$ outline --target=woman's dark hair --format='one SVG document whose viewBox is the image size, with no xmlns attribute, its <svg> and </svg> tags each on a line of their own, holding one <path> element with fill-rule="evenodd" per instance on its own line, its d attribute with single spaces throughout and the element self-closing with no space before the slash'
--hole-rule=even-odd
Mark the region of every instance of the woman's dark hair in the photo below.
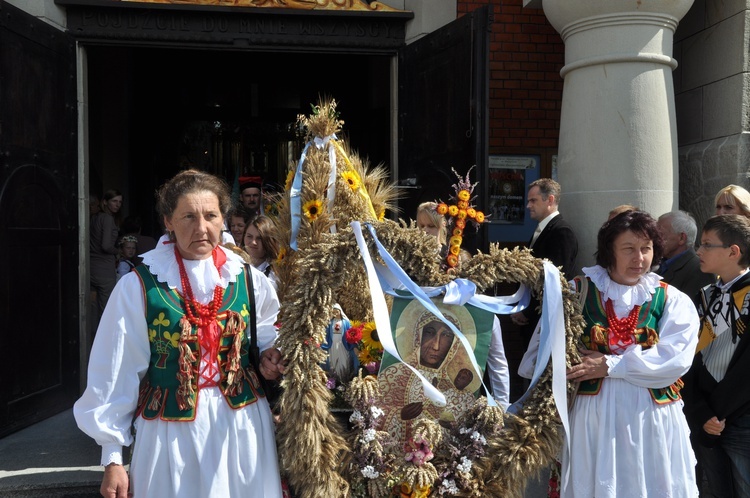
<svg viewBox="0 0 750 498">
<path fill-rule="evenodd" d="M 217 196 L 222 216 L 226 219 L 232 205 L 230 190 L 227 184 L 223 179 L 202 171 L 190 169 L 180 172 L 161 186 L 157 192 L 157 210 L 162 217 L 170 217 L 174 212 L 180 197 L 189 194 L 204 191 L 212 192 Z"/>
<path fill-rule="evenodd" d="M 603 224 L 598 233 L 597 242 L 596 263 L 606 269 L 612 268 L 616 262 L 613 245 L 616 238 L 624 232 L 631 231 L 653 242 L 653 262 L 657 263 L 661 258 L 663 253 L 663 241 L 656 220 L 648 213 L 637 210 L 630 210 L 619 214 Z"/>
</svg>

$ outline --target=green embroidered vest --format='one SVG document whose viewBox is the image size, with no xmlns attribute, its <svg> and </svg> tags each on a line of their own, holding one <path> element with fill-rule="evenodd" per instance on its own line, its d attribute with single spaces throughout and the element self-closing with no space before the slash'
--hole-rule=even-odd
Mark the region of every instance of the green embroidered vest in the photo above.
<svg viewBox="0 0 750 498">
<path fill-rule="evenodd" d="M 606 354 L 613 354 L 609 347 L 608 334 L 608 321 L 600 293 L 596 287 L 589 282 L 588 288 L 582 311 L 586 326 L 581 338 L 583 345 L 588 349 Z M 644 349 L 648 349 L 659 342 L 658 323 L 663 313 L 667 295 L 667 284 L 663 282 L 655 291 L 651 300 L 642 306 L 639 313 L 635 333 L 635 341 Z M 680 390 L 684 384 L 680 378 L 673 384 L 663 388 L 649 389 L 652 397 L 657 404 L 666 404 L 680 399 Z M 578 390 L 578 395 L 595 395 L 599 393 L 604 378 L 581 381 Z M 576 289 L 580 292 L 580 277 L 575 277 Z"/>
<path fill-rule="evenodd" d="M 140 265 L 134 269 L 141 281 L 146 306 L 145 310 L 151 353 L 148 371 L 141 383 L 136 414 L 146 419 L 159 419 L 173 421 L 194 421 L 198 387 L 201 352 L 197 328 L 189 323 L 185 316 L 184 301 L 177 291 L 156 280 L 145 265 Z M 248 310 L 248 289 L 244 271 L 226 289 L 217 317 L 220 334 L 218 353 L 218 366 L 220 374 L 219 386 L 231 408 L 238 408 L 256 402 L 258 398 L 266 396 L 249 357 L 249 342 L 245 330 L 248 314 L 256 310 Z"/>
</svg>

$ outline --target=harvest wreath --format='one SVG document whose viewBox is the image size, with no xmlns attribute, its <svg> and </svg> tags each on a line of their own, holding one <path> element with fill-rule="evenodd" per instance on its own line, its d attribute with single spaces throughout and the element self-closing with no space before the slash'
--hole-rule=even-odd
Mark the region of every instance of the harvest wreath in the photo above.
<svg viewBox="0 0 750 498">
<path fill-rule="evenodd" d="M 274 266 L 279 285 L 281 327 L 278 344 L 288 361 L 279 408 L 281 415 L 276 434 L 282 472 L 297 498 L 342 497 L 432 496 L 521 497 L 527 478 L 550 466 L 561 448 L 560 418 L 552 394 L 552 371 L 549 365 L 524 400 L 511 414 L 479 397 L 467 413 L 447 429 L 434 421 L 416 418 L 409 441 L 394 441 L 378 425 L 382 414 L 377 377 L 363 370 L 347 387 L 347 400 L 353 409 L 348 431 L 329 410 L 333 394 L 326 386 L 327 376 L 320 366 L 326 359 L 321 347 L 332 304 L 338 303 L 355 322 L 373 322 L 374 316 L 368 276 L 351 222 L 365 224 L 373 230 L 358 236 L 378 262 L 378 241 L 418 286 L 442 286 L 459 277 L 473 282 L 480 292 L 500 282 L 518 282 L 540 297 L 544 286 L 544 263 L 525 249 L 506 250 L 491 244 L 488 254 L 480 253 L 454 267 L 451 275 L 441 270 L 438 241 L 402 219 L 399 223 L 384 218 L 386 211 L 392 209 L 397 194 L 383 166 L 371 168 L 335 136 L 342 131 L 335 100 L 324 100 L 314 106 L 311 115 L 297 118 L 307 132 L 307 144 L 297 164 L 291 165 L 285 191 L 274 200 L 279 210 L 277 220 L 284 246 Z M 565 332 L 565 362 L 579 361 L 575 344 L 582 331 L 578 300 L 560 276 Z"/>
</svg>

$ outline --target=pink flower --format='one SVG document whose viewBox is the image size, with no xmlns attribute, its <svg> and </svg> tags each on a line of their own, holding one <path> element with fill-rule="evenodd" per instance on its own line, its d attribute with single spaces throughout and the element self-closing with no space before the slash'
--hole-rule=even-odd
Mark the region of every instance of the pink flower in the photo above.
<svg viewBox="0 0 750 498">
<path fill-rule="evenodd" d="M 405 461 L 410 461 L 415 465 L 420 466 L 432 459 L 434 455 L 431 450 L 428 443 L 419 436 L 417 436 L 413 439 L 411 439 L 404 445 L 405 457 Z"/>
</svg>

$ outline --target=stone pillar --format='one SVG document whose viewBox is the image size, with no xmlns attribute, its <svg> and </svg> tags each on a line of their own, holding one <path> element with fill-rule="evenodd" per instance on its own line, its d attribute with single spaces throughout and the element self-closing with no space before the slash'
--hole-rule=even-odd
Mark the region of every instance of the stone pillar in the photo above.
<svg viewBox="0 0 750 498">
<path fill-rule="evenodd" d="M 677 65 L 672 56 L 673 36 L 678 22 L 690 8 L 693 0 L 652 0 L 648 2 L 617 0 L 543 0 L 544 13 L 565 42 L 565 65 L 560 73 L 564 80 L 557 171 L 557 177 L 562 187 L 561 211 L 577 232 L 579 243 L 578 268 L 593 264 L 598 229 L 607 218 L 609 210 L 621 204 L 633 204 L 657 217 L 678 207 L 678 161 L 674 94 L 672 72 Z"/>
</svg>

